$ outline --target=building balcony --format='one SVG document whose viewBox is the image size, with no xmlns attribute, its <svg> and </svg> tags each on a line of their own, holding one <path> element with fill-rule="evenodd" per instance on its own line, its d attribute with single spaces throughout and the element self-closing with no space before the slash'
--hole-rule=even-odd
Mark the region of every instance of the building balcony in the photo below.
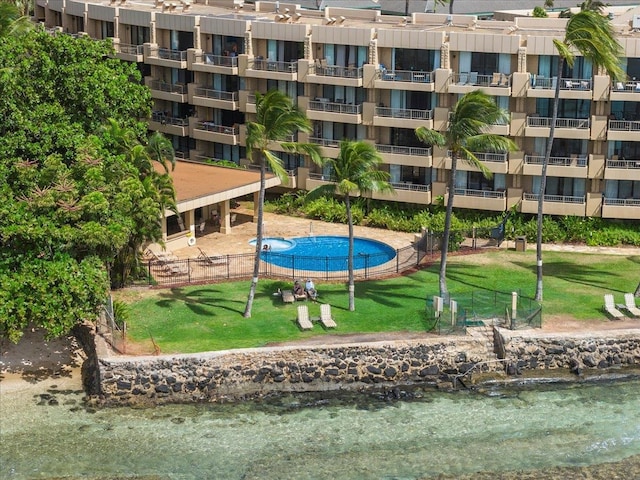
<svg viewBox="0 0 640 480">
<path fill-rule="evenodd" d="M 607 180 L 619 180 L 640 181 L 640 160 L 625 160 L 627 159 L 620 160 L 616 158 L 606 159 L 604 177 Z"/>
<path fill-rule="evenodd" d="M 193 105 L 202 106 L 212 108 L 218 108 L 226 110 L 238 110 L 239 107 L 238 92 L 230 92 L 206 88 L 191 84 L 189 86 L 189 93 L 190 103 Z"/>
<path fill-rule="evenodd" d="M 216 73 L 226 75 L 238 75 L 238 56 L 233 56 L 215 55 L 212 53 L 196 53 L 189 67 L 190 70 L 209 73 Z"/>
<path fill-rule="evenodd" d="M 247 97 L 245 105 L 245 113 L 256 113 L 256 95 L 252 93 L 247 95 Z"/>
<path fill-rule="evenodd" d="M 252 60 L 249 60 L 245 74 L 246 77 L 288 81 L 297 81 L 297 76 L 298 66 L 297 61 L 290 62 L 267 60 L 260 57 L 256 57 Z"/>
<path fill-rule="evenodd" d="M 474 72 L 468 73 L 453 73 L 449 78 L 448 93 L 464 94 L 479 89 L 490 95 L 497 96 L 510 96 L 511 92 L 511 76 L 506 74 L 498 73 L 494 73 L 491 75 L 480 75 Z"/>
<path fill-rule="evenodd" d="M 489 171 L 495 174 L 508 174 L 508 153 L 494 153 L 474 152 L 474 154 L 484 165 Z M 472 171 L 480 171 L 480 170 L 465 160 L 458 159 L 457 166 L 457 170 Z M 448 151 L 446 160 L 445 161 L 445 168 L 450 170 L 452 164 L 450 151 Z"/>
<path fill-rule="evenodd" d="M 406 109 L 400 108 L 380 107 L 376 107 L 374 113 L 373 122 L 373 126 L 391 127 L 413 129 L 423 126 L 429 129 L 433 129 L 433 110 Z"/>
<path fill-rule="evenodd" d="M 640 141 L 640 121 L 620 120 L 609 120 L 608 125 L 607 140 L 636 141 Z"/>
<path fill-rule="evenodd" d="M 371 198 L 377 200 L 391 201 L 426 205 L 430 204 L 432 199 L 431 186 L 430 184 L 421 184 L 409 182 L 390 182 L 394 189 L 394 192 L 372 192 L 370 195 Z"/>
<path fill-rule="evenodd" d="M 162 66 L 170 68 L 183 69 L 187 68 L 187 50 L 174 50 L 166 48 L 161 48 L 154 44 L 145 44 L 145 51 L 144 62 L 148 64 Z"/>
<path fill-rule="evenodd" d="M 149 129 L 152 130 L 162 132 L 160 133 L 184 137 L 189 136 L 189 118 L 180 118 L 167 115 L 166 112 L 156 111 L 152 113 L 152 117 L 149 123 Z"/>
<path fill-rule="evenodd" d="M 455 188 L 454 207 L 479 210 L 500 211 L 505 211 L 507 204 L 506 191 L 482 190 L 459 188 Z M 448 202 L 448 193 L 445 197 L 445 202 Z"/>
<path fill-rule="evenodd" d="M 590 100 L 593 95 L 593 87 L 591 79 L 561 78 L 559 84 L 559 98 L 564 99 L 581 99 Z M 554 98 L 556 86 L 557 77 L 550 78 L 532 75 L 530 86 L 527 91 L 527 96 L 535 98 Z"/>
<path fill-rule="evenodd" d="M 602 208 L 602 217 L 605 218 L 628 219 L 640 220 L 640 199 L 636 198 L 625 199 L 611 198 L 604 198 Z"/>
<path fill-rule="evenodd" d="M 378 72 L 374 84 L 377 89 L 405 90 L 416 91 L 433 92 L 435 88 L 435 74 L 430 72 L 399 70 L 386 70 Z"/>
<path fill-rule="evenodd" d="M 114 47 L 116 51 L 116 58 L 126 61 L 139 63 L 143 62 L 144 54 L 144 49 L 143 45 L 137 45 L 117 43 L 114 42 Z"/>
<path fill-rule="evenodd" d="M 284 137 L 281 141 L 269 141 L 267 145 L 267 149 L 271 151 L 286 152 L 291 152 L 282 146 L 282 142 L 289 143 L 298 142 L 298 136 L 296 132 L 296 134 L 288 135 Z"/>
<path fill-rule="evenodd" d="M 375 144 L 376 150 L 380 153 L 384 163 L 387 164 L 423 167 L 432 167 L 432 147 L 416 147 Z"/>
<path fill-rule="evenodd" d="M 362 124 L 362 105 L 346 104 L 342 101 L 336 101 L 332 102 L 325 98 L 309 101 L 307 113 L 308 118 L 312 120 L 337 122 L 341 123 Z"/>
<path fill-rule="evenodd" d="M 547 167 L 547 175 L 557 177 L 583 178 L 587 178 L 588 174 L 588 159 L 586 155 L 573 155 L 570 157 L 550 157 Z M 541 176 L 542 172 L 542 167 L 544 160 L 544 156 L 538 155 L 524 155 L 523 175 Z"/>
<path fill-rule="evenodd" d="M 558 138 L 581 139 L 590 139 L 590 120 L 587 118 L 583 119 L 569 118 L 556 118 L 554 137 Z M 525 135 L 529 137 L 544 137 L 548 138 L 550 135 L 551 117 L 526 116 Z"/>
<path fill-rule="evenodd" d="M 335 158 L 339 155 L 340 147 L 340 140 L 320 138 L 318 137 L 309 137 L 307 142 L 315 144 L 320 146 L 321 154 L 324 157 L 331 158 Z"/>
<path fill-rule="evenodd" d="M 544 195 L 543 210 L 543 214 L 548 215 L 562 215 L 585 216 L 586 212 L 586 200 L 584 196 Z M 525 192 L 522 199 L 521 210 L 522 213 L 537 214 L 538 208 L 538 201 L 539 195 Z"/>
<path fill-rule="evenodd" d="M 194 118 L 193 129 L 191 135 L 194 139 L 231 145 L 238 145 L 239 128 L 237 125 L 229 126 L 219 125 L 211 121 L 199 121 Z"/>
<path fill-rule="evenodd" d="M 188 103 L 188 90 L 186 85 L 182 84 L 173 84 L 165 82 L 161 80 L 157 80 L 147 77 L 145 83 L 150 89 L 152 98 L 154 98 L 179 103 Z"/>
<path fill-rule="evenodd" d="M 363 67 L 347 67 L 331 65 L 315 65 L 307 76 L 307 83 L 322 84 L 341 86 L 363 87 Z"/>
</svg>

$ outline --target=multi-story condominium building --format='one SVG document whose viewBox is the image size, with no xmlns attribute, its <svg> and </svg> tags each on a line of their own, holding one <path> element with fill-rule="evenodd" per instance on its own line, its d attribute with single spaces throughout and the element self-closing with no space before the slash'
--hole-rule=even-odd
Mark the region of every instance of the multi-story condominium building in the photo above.
<svg viewBox="0 0 640 480">
<path fill-rule="evenodd" d="M 420 125 L 445 131 L 450 108 L 463 93 L 480 88 L 511 113 L 509 122 L 492 126 L 492 131 L 513 138 L 519 149 L 514 152 L 479 153 L 494 176 L 489 179 L 462 161 L 455 179 L 455 207 L 501 212 L 514 207 L 525 213 L 536 213 L 543 156 L 550 129 L 555 84 L 560 84 L 560 102 L 544 206 L 545 214 L 640 219 L 640 12 L 632 7 L 612 7 L 610 15 L 626 55 L 620 61 L 627 74 L 626 81 L 615 82 L 581 57 L 559 73 L 557 52 L 551 40 L 564 37 L 566 18 L 538 18 L 512 12 L 483 21 L 472 15 L 414 13 L 409 17 L 382 15 L 379 10 L 360 10 L 328 7 L 323 10 L 305 10 L 293 3 L 259 1 L 244 5 L 237 0 L 171 1 L 153 0 L 36 0 L 36 19 L 49 28 L 100 39 L 112 38 L 118 58 L 137 63 L 156 103 L 149 127 L 170 136 L 180 156 L 191 160 L 224 159 L 246 164 L 244 124 L 255 114 L 255 93 L 277 88 L 291 96 L 313 122 L 313 133 L 296 135 L 299 141 L 318 143 L 326 157 L 336 157 L 340 139 L 371 141 L 381 154 L 395 189 L 395 194 L 374 194 L 375 198 L 427 205 L 446 195 L 451 163 L 447 151 L 419 143 L 413 130 Z M 312 189 L 326 181 L 327 173 L 302 156 L 278 152 L 291 176 L 287 188 Z"/>
</svg>

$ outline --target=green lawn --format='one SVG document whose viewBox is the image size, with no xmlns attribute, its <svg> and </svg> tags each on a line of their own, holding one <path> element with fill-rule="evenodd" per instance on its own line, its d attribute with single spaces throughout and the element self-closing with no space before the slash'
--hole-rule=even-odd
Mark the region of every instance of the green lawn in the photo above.
<svg viewBox="0 0 640 480">
<path fill-rule="evenodd" d="M 281 298 L 273 295 L 279 288 L 292 288 L 288 282 L 260 279 L 251 319 L 242 318 L 250 281 L 223 283 L 153 291 L 138 298 L 129 292 L 121 297 L 130 303 L 129 339 L 146 344 L 153 338 L 163 353 L 181 352 L 185 353 L 256 346 L 327 334 L 318 323 L 311 331 L 301 332 L 296 325 L 296 304 L 282 304 Z M 438 264 L 406 276 L 356 284 L 356 312 L 348 312 L 348 295 L 344 284 L 325 284 L 316 280 L 321 303 L 329 303 L 338 326 L 336 334 L 394 331 L 424 331 L 429 328 L 425 313 L 426 300 L 438 293 Z M 614 293 L 617 301 L 622 301 L 622 294 L 634 290 L 640 278 L 640 256 L 630 257 L 585 254 L 548 252 L 544 254 L 545 270 L 543 316 L 560 315 L 576 319 L 605 319 L 601 309 L 604 293 Z M 503 250 L 464 256 L 451 256 L 448 265 L 448 285 L 452 298 L 468 296 L 471 291 L 480 296 L 484 291 L 489 297 L 494 289 L 503 292 L 519 291 L 524 296 L 533 296 L 535 291 L 535 252 L 524 253 Z M 319 304 L 308 302 L 311 317 L 319 315 Z"/>
</svg>

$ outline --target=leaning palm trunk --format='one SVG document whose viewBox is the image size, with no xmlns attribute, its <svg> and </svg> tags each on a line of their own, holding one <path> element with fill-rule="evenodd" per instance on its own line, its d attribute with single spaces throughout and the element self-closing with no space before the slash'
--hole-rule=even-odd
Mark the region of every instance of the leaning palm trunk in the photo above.
<svg viewBox="0 0 640 480">
<path fill-rule="evenodd" d="M 449 194 L 446 208 L 444 228 L 441 249 L 441 257 L 439 277 L 439 289 L 440 295 L 448 304 L 449 298 L 446 280 L 446 275 L 447 257 L 449 246 L 449 242 L 451 226 L 455 189 L 455 179 L 457 167 L 457 153 L 452 152 L 451 157 L 452 162 L 451 167 L 451 176 L 449 184 Z"/>
<path fill-rule="evenodd" d="M 263 237 L 263 217 L 264 201 L 266 185 L 266 169 L 264 156 L 262 156 L 260 164 L 260 187 L 258 200 L 257 231 L 256 246 L 255 253 L 253 274 L 248 299 L 243 316 L 247 319 L 251 317 L 253 302 L 258 281 L 260 266 Z"/>
<path fill-rule="evenodd" d="M 543 216 L 544 197 L 546 188 L 547 176 L 547 169 L 550 159 L 554 138 L 556 122 L 557 122 L 559 98 L 560 86 L 560 77 L 564 64 L 564 58 L 560 55 L 558 65 L 558 77 L 555 88 L 549 138 L 547 142 L 545 154 L 543 161 L 541 175 L 540 188 L 538 198 L 537 223 L 536 251 L 537 269 L 537 278 L 535 300 L 539 302 L 543 301 L 543 267 L 542 252 Z"/>
<path fill-rule="evenodd" d="M 348 255 L 348 280 L 349 302 L 349 311 L 355 311 L 355 296 L 354 273 L 354 267 L 353 263 L 354 253 L 354 234 L 353 223 L 349 193 L 345 197 L 345 202 L 349 234 Z"/>
</svg>

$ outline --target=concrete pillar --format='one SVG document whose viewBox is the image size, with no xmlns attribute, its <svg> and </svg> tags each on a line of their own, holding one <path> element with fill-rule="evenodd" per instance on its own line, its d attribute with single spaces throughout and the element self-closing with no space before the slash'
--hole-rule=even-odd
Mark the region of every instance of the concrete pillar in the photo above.
<svg viewBox="0 0 640 480">
<path fill-rule="evenodd" d="M 222 234 L 226 234 L 230 233 L 231 229 L 230 210 L 230 204 L 229 200 L 225 200 L 219 204 L 220 208 L 220 231 Z"/>
</svg>

